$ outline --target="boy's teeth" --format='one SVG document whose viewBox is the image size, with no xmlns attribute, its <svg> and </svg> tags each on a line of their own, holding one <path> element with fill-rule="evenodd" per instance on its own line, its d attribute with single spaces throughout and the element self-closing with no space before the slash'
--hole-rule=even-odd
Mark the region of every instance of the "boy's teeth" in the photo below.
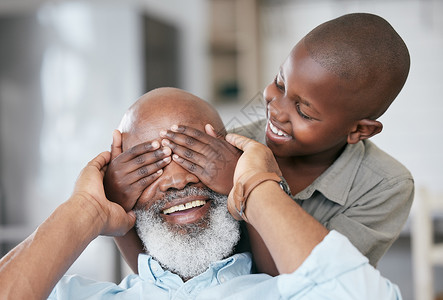
<svg viewBox="0 0 443 300">
<path fill-rule="evenodd" d="M 201 206 L 205 205 L 206 201 L 204 200 L 195 200 L 184 204 L 182 204 L 168 208 L 168 209 L 163 210 L 163 214 L 170 214 L 177 211 L 180 211 L 188 209 L 195 207 Z"/>
<path fill-rule="evenodd" d="M 271 130 L 274 134 L 276 134 L 280 136 L 284 136 L 287 137 L 289 136 L 277 128 L 270 122 L 269 121 L 269 126 Z"/>
</svg>

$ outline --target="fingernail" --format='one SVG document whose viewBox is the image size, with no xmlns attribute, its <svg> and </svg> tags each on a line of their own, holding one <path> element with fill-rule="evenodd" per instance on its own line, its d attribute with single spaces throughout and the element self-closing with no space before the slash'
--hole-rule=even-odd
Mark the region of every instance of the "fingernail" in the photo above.
<svg viewBox="0 0 443 300">
<path fill-rule="evenodd" d="M 171 150 L 169 147 L 164 147 L 166 148 L 162 148 L 164 149 L 162 150 L 164 154 L 169 155 L 170 155 L 172 151 Z"/>
<path fill-rule="evenodd" d="M 164 139 L 161 141 L 163 146 L 167 146 L 170 145 L 170 144 L 169 140 L 165 139 Z"/>
<path fill-rule="evenodd" d="M 163 160 L 164 162 L 169 163 L 171 161 L 171 157 L 169 155 L 167 158 L 166 156 Z"/>
<path fill-rule="evenodd" d="M 151 143 L 151 145 L 153 148 L 154 149 L 160 148 L 159 147 L 160 145 L 158 141 L 155 141 Z"/>
<path fill-rule="evenodd" d="M 159 175 L 161 175 L 163 173 L 163 169 L 159 169 L 156 173 Z"/>
<path fill-rule="evenodd" d="M 159 135 L 163 137 L 166 136 L 167 133 L 166 130 L 161 130 L 159 134 Z"/>
<path fill-rule="evenodd" d="M 185 160 L 184 159 L 180 157 L 176 154 L 173 155 L 173 160 L 178 162 L 181 163 Z"/>
<path fill-rule="evenodd" d="M 178 127 L 178 125 L 172 125 L 171 128 L 172 131 L 177 131 Z"/>
</svg>

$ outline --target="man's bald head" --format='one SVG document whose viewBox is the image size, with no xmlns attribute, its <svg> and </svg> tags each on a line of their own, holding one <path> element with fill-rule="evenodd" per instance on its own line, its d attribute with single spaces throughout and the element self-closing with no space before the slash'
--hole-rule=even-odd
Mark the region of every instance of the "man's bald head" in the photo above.
<svg viewBox="0 0 443 300">
<path fill-rule="evenodd" d="M 195 174 L 190 172 L 175 161 L 171 161 L 163 170 L 162 174 L 144 190 L 138 200 L 134 210 L 137 218 L 136 225 L 137 232 L 147 252 L 159 262 L 165 268 L 176 273 L 184 279 L 189 279 L 205 271 L 212 262 L 222 259 L 231 254 L 240 237 L 239 223 L 230 215 L 226 207 L 227 196 L 219 194 L 209 189 Z M 161 141 L 160 131 L 169 129 L 173 125 L 184 125 L 203 131 L 206 124 L 211 123 L 216 131 L 223 132 L 224 128 L 221 118 L 213 107 L 203 100 L 185 91 L 173 88 L 161 88 L 151 91 L 139 98 L 129 109 L 123 118 L 120 127 L 124 152 L 137 144 L 156 140 Z"/>
<path fill-rule="evenodd" d="M 408 50 L 403 40 L 389 23 L 381 17 L 366 13 L 356 13 L 345 15 L 322 24 L 315 28 L 307 34 L 303 41 L 311 57 L 322 66 L 344 80 L 352 83 L 356 90 L 362 91 L 364 95 L 360 93 L 355 97 L 364 98 L 365 102 L 372 102 L 368 118 L 377 118 L 385 111 L 396 97 L 402 88 L 408 75 L 410 66 L 410 59 Z"/>
<path fill-rule="evenodd" d="M 190 126 L 198 129 L 204 131 L 204 126 L 209 123 L 214 127 L 217 132 L 224 132 L 224 128 L 222 120 L 218 113 L 210 104 L 194 95 L 183 90 L 172 88 L 158 88 L 145 94 L 136 101 L 128 110 L 121 121 L 120 130 L 122 132 L 123 150 L 126 150 L 135 145 L 144 142 L 152 140 L 160 139 L 159 134 L 161 130 L 169 129 L 172 125 L 177 124 Z"/>
</svg>

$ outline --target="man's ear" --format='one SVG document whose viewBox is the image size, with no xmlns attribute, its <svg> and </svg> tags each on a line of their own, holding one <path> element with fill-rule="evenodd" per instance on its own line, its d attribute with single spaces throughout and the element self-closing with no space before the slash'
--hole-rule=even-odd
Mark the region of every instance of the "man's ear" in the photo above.
<svg viewBox="0 0 443 300">
<path fill-rule="evenodd" d="M 353 129 L 348 135 L 347 142 L 350 144 L 354 144 L 361 140 L 367 139 L 381 132 L 383 128 L 383 126 L 381 122 L 375 120 L 365 119 L 361 119 L 363 120 L 359 120 Z"/>
</svg>

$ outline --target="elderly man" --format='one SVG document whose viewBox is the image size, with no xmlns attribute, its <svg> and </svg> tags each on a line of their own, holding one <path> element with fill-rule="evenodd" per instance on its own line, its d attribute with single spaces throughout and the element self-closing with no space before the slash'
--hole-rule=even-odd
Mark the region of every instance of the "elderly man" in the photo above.
<svg viewBox="0 0 443 300">
<path fill-rule="evenodd" d="M 135 213 L 107 200 L 103 188 L 103 175 L 110 160 L 110 152 L 104 152 L 91 161 L 80 174 L 72 196 L 64 203 L 27 239 L 0 260 L 0 298 L 19 299 L 45 298 L 50 294 L 50 299 L 104 299 L 113 297 L 117 299 L 273 299 L 277 298 L 300 299 L 401 299 L 398 288 L 380 275 L 343 235 L 317 227 L 315 220 L 305 215 L 297 220 L 299 212 L 278 184 L 278 167 L 270 163 L 263 170 L 263 160 L 268 154 L 260 144 L 237 135 L 227 135 L 226 140 L 244 152 L 238 161 L 234 176 L 234 187 L 230 193 L 228 207 L 234 218 L 243 218 L 261 234 L 282 275 L 275 277 L 263 274 L 251 274 L 251 258 L 248 252 L 229 256 L 239 237 L 238 225 L 227 211 L 225 197 L 207 189 L 200 179 L 169 159 L 171 148 L 159 149 L 160 132 L 172 127 L 173 131 L 184 131 L 186 127 L 171 125 L 180 124 L 203 130 L 205 124 L 212 123 L 216 129 L 222 125 L 217 113 L 204 101 L 183 91 L 172 89 L 159 89 L 144 95 L 126 114 L 122 128 L 128 125 L 131 130 L 123 130 L 123 143 L 129 147 L 142 142 L 143 147 L 152 147 L 154 151 L 140 158 L 141 163 L 147 162 L 145 171 L 153 174 L 152 181 L 137 202 Z M 134 225 L 136 218 L 138 232 L 149 254 L 139 255 L 139 275 L 130 275 L 118 285 L 107 282 L 97 282 L 77 276 L 62 276 L 88 244 L 99 235 L 122 236 Z M 252 189 L 245 178 L 254 178 Z M 145 105 L 151 106 L 150 114 L 138 113 L 147 111 Z M 258 180 L 251 173 L 258 173 L 263 180 Z M 276 198 L 271 206 L 268 198 Z M 286 224 L 288 218 L 295 223 Z"/>
</svg>

